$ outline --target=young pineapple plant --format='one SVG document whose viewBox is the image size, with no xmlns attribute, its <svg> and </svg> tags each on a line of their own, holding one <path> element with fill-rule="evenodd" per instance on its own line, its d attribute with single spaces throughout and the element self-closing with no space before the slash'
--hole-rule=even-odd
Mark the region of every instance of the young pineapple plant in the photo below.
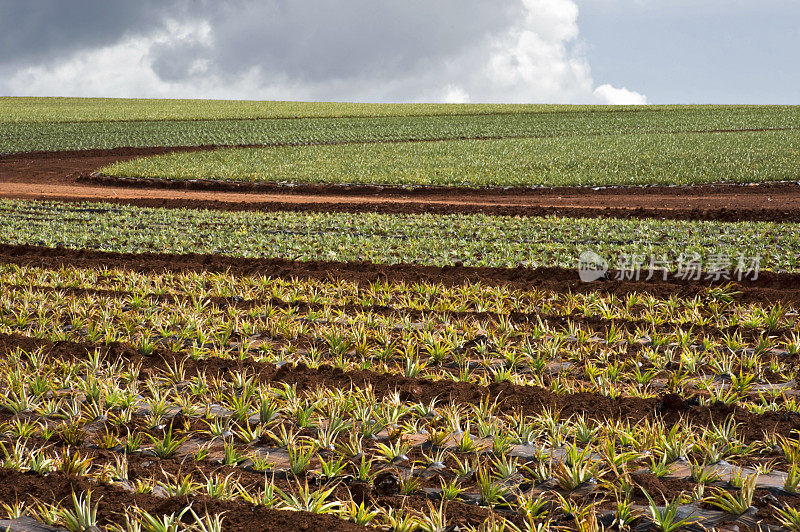
<svg viewBox="0 0 800 532">
<path fill-rule="evenodd" d="M 597 480 L 602 474 L 599 468 L 599 464 L 591 459 L 591 447 L 586 447 L 581 450 L 575 443 L 571 444 L 567 444 L 565 448 L 565 456 L 563 460 L 558 460 L 553 467 L 553 475 L 560 488 L 567 491 L 572 491 L 586 483 L 593 480 Z"/>
<path fill-rule="evenodd" d="M 156 456 L 162 459 L 167 459 L 175 456 L 180 447 L 189 437 L 188 435 L 181 438 L 177 438 L 173 435 L 172 426 L 171 424 L 161 437 L 155 437 L 148 434 L 148 436 L 153 444 L 153 445 L 150 449 Z"/>
<path fill-rule="evenodd" d="M 92 504 L 90 490 L 79 496 L 72 492 L 72 509 L 65 508 L 58 510 L 58 515 L 70 532 L 83 532 L 97 527 L 97 506 Z"/>
<path fill-rule="evenodd" d="M 286 492 L 276 487 L 275 490 L 278 494 L 280 501 L 278 507 L 282 509 L 297 511 L 303 511 L 322 514 L 335 513 L 341 508 L 341 502 L 328 500 L 336 487 L 324 488 L 312 491 L 306 481 L 302 486 L 298 486 L 292 491 Z"/>
<path fill-rule="evenodd" d="M 644 492 L 649 504 L 649 515 L 654 525 L 659 532 L 675 532 L 698 522 L 699 517 L 682 517 L 679 515 L 680 509 L 680 497 L 669 501 L 664 501 L 666 505 L 660 506 L 646 491 Z"/>
<path fill-rule="evenodd" d="M 752 505 L 754 495 L 759 475 L 755 474 L 744 478 L 739 488 L 738 493 L 734 493 L 718 488 L 713 495 L 705 499 L 709 504 L 718 508 L 721 510 L 734 515 L 741 515 L 748 511 Z"/>
</svg>

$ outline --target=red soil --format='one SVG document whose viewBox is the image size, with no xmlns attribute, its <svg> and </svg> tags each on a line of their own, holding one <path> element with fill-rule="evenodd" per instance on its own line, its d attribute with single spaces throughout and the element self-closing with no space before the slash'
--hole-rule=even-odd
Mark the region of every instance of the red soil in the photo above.
<svg viewBox="0 0 800 532">
<path fill-rule="evenodd" d="M 98 200 L 144 206 L 210 208 L 229 210 L 273 210 L 371 212 L 394 213 L 477 213 L 534 216 L 551 215 L 600 217 L 688 219 L 734 221 L 800 221 L 800 187 L 795 184 L 731 185 L 713 185 L 690 187 L 627 187 L 596 189 L 589 188 L 487 189 L 424 187 L 414 189 L 392 186 L 303 185 L 290 187 L 280 185 L 166 181 L 162 180 L 124 180 L 93 175 L 97 169 L 113 162 L 166 152 L 211 149 L 215 147 L 188 147 L 184 148 L 130 148 L 42 153 L 16 154 L 0 157 L 0 197 L 9 198 L 79 201 Z"/>
<path fill-rule="evenodd" d="M 657 187 L 514 189 L 420 188 L 312 185 L 290 186 L 122 180 L 95 175 L 95 170 L 112 162 L 161 153 L 207 149 L 214 147 L 99 150 L 8 155 L 0 157 L 0 198 L 43 199 L 73 201 L 104 201 L 143 206 L 210 208 L 226 210 L 282 210 L 405 213 L 479 213 L 533 216 L 544 215 L 744 221 L 800 221 L 800 187 L 794 184 L 716 185 L 689 187 Z M 501 410 L 532 414 L 547 408 L 597 419 L 612 418 L 639 421 L 660 417 L 670 422 L 686 417 L 699 425 L 718 424 L 731 415 L 740 424 L 740 436 L 749 441 L 763 437 L 764 432 L 788 433 L 800 430 L 800 416 L 788 412 L 757 415 L 733 405 L 697 406 L 678 396 L 644 399 L 629 397 L 613 399 L 589 393 L 557 395 L 544 389 L 500 383 L 489 386 L 451 382 L 439 382 L 364 371 L 345 371 L 324 365 L 319 368 L 240 361 L 238 367 L 223 359 L 195 361 L 180 353 L 163 352 L 145 358 L 129 346 L 117 344 L 102 349 L 105 357 L 135 359 L 146 370 L 161 368 L 170 361 L 183 360 L 189 373 L 200 371 L 213 375 L 246 368 L 264 382 L 287 382 L 307 390 L 321 385 L 345 388 L 371 386 L 379 396 L 399 389 L 404 399 L 426 402 L 433 398 L 475 404 L 488 396 L 501 398 Z M 477 281 L 521 287 L 577 292 L 600 291 L 622 295 L 633 291 L 651 293 L 660 297 L 701 295 L 710 283 L 675 280 L 640 282 L 601 281 L 581 284 L 576 271 L 558 268 L 524 269 L 445 267 L 234 258 L 210 255 L 126 254 L 0 245 L 0 263 L 42 266 L 119 267 L 142 272 L 207 270 L 246 274 L 325 279 L 333 276 L 359 282 L 381 279 L 392 281 L 434 281 L 450 285 Z M 101 525 L 134 504 L 156 515 L 181 511 L 189 502 L 186 498 L 161 499 L 58 473 L 45 477 L 0 468 L 0 501 L 53 502 L 90 489 L 100 504 Z M 225 530 L 359 530 L 363 528 L 333 517 L 273 510 L 242 503 L 193 498 L 197 511 L 225 512 Z M 763 271 L 757 281 L 736 286 L 740 301 L 800 303 L 800 274 L 775 274 Z M 66 342 L 54 343 L 18 335 L 0 335 L 0 357 L 15 347 L 42 348 L 63 358 L 85 357 L 94 345 Z M 663 481 L 651 476 L 639 476 L 635 484 L 651 493 L 671 496 L 693 486 L 686 481 Z M 482 522 L 487 510 L 453 502 L 452 513 L 473 525 Z M 399 507 L 392 496 L 384 496 L 378 502 Z M 759 510 L 768 518 L 768 505 L 758 502 Z M 367 485 L 365 498 L 378 496 Z M 641 503 L 641 493 L 633 496 Z"/>
</svg>

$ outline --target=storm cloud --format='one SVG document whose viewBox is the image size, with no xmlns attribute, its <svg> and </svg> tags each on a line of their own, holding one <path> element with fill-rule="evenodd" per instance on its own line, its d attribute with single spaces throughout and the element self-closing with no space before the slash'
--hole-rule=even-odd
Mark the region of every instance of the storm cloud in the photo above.
<svg viewBox="0 0 800 532">
<path fill-rule="evenodd" d="M 190 97 L 299 100 L 644 103 L 647 99 L 632 88 L 594 82 L 578 29 L 578 7 L 574 0 L 511 0 L 491 3 L 484 0 L 381 0 L 270 0 L 135 2 L 30 0 L 25 2 L 0 0 L 0 93 L 10 95 L 113 96 L 124 97 Z"/>
</svg>

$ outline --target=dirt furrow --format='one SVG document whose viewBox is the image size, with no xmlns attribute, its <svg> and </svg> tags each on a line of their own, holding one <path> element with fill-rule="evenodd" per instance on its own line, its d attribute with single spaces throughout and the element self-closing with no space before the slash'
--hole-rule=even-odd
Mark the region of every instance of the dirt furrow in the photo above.
<svg viewBox="0 0 800 532">
<path fill-rule="evenodd" d="M 433 400 L 476 405 L 488 398 L 499 403 L 498 412 L 536 415 L 547 409 L 559 413 L 563 419 L 574 415 L 583 415 L 590 419 L 620 419 L 634 423 L 659 418 L 670 424 L 683 419 L 700 426 L 718 425 L 730 418 L 741 424 L 738 436 L 747 441 L 760 440 L 766 431 L 787 434 L 800 429 L 800 414 L 793 412 L 773 412 L 754 414 L 738 406 L 718 403 L 703 407 L 671 395 L 664 398 L 610 397 L 588 392 L 557 394 L 541 387 L 516 385 L 504 382 L 484 386 L 472 383 L 414 378 L 369 371 L 347 371 L 326 365 L 313 368 L 300 364 L 285 364 L 279 367 L 271 363 L 211 357 L 203 360 L 195 360 L 181 353 L 160 350 L 146 357 L 129 345 L 114 343 L 99 348 L 103 357 L 110 362 L 121 360 L 141 366 L 143 374 L 161 371 L 182 362 L 188 378 L 201 372 L 207 376 L 226 375 L 232 372 L 246 372 L 257 377 L 261 383 L 285 383 L 296 386 L 300 392 L 328 386 L 342 389 L 371 387 L 379 398 L 397 392 L 404 401 L 429 403 Z M 0 353 L 5 354 L 18 347 L 26 351 L 38 350 L 60 359 L 84 360 L 99 347 L 95 343 L 53 342 L 17 334 L 0 334 Z"/>
<path fill-rule="evenodd" d="M 179 272 L 203 271 L 228 272 L 234 275 L 252 275 L 323 280 L 334 278 L 366 284 L 377 280 L 393 282 L 430 282 L 452 287 L 468 283 L 481 283 L 489 285 L 507 285 L 513 288 L 530 289 L 534 288 L 559 292 L 583 293 L 595 291 L 622 296 L 633 292 L 651 294 L 657 297 L 692 297 L 705 294 L 709 286 L 721 286 L 728 281 L 695 281 L 672 278 L 667 280 L 633 281 L 601 280 L 588 283 L 581 282 L 576 270 L 556 267 L 542 268 L 504 268 L 449 266 L 443 267 L 408 264 L 379 264 L 363 262 L 295 261 L 284 259 L 241 258 L 216 255 L 188 254 L 183 255 L 146 253 L 138 254 L 103 252 L 91 250 L 7 245 L 0 244 L 0 263 L 44 267 L 117 268 L 144 273 L 172 271 Z M 735 284 L 729 289 L 740 292 L 737 300 L 744 303 L 757 302 L 771 303 L 780 302 L 789 305 L 800 304 L 800 274 L 762 271 L 757 280 Z M 613 279 L 615 271 L 608 275 Z"/>
<path fill-rule="evenodd" d="M 762 329 L 737 325 L 722 328 L 711 325 L 701 325 L 688 321 L 669 321 L 654 323 L 645 319 L 613 318 L 575 314 L 568 315 L 533 313 L 514 311 L 504 314 L 482 311 L 457 311 L 409 308 L 402 306 L 309 303 L 304 300 L 296 299 L 289 302 L 274 297 L 261 299 L 238 299 L 231 297 L 212 296 L 202 299 L 199 303 L 212 305 L 223 309 L 230 307 L 245 309 L 268 306 L 281 309 L 291 309 L 302 312 L 330 310 L 350 315 L 362 313 L 397 317 L 402 316 L 417 320 L 428 320 L 435 316 L 441 319 L 470 319 L 483 322 L 503 320 L 516 324 L 539 324 L 543 326 L 563 330 L 573 327 L 592 331 L 596 334 L 601 334 L 613 328 L 624 334 L 633 334 L 637 330 L 667 334 L 682 330 L 691 330 L 695 335 L 716 338 L 725 335 L 740 335 L 744 341 L 756 341 L 765 333 Z M 39 293 L 64 293 L 79 297 L 92 296 L 121 299 L 137 296 L 146 300 L 170 303 L 192 301 L 188 295 L 179 293 L 165 294 L 136 294 L 127 291 L 87 288 L 12 285 L 1 284 L 7 291 L 31 291 Z M 785 324 L 768 332 L 776 339 L 784 338 L 794 330 Z"/>
<path fill-rule="evenodd" d="M 53 472 L 45 476 L 29 473 L 23 473 L 12 469 L 0 468 L 0 501 L 10 505 L 20 501 L 32 506 L 39 502 L 53 503 L 62 502 L 69 508 L 73 492 L 77 494 L 92 491 L 92 501 L 98 504 L 98 522 L 102 525 L 117 522 L 134 507 L 138 507 L 156 516 L 178 514 L 190 504 L 199 515 L 224 513 L 224 527 L 225 531 L 258 532 L 284 532 L 292 530 L 366 531 L 366 528 L 330 515 L 325 515 L 272 509 L 239 501 L 224 501 L 203 496 L 159 498 L 149 494 L 132 493 L 120 487 L 102 483 L 83 477 L 69 476 L 61 472 Z M 185 518 L 187 523 L 193 522 L 188 512 Z"/>
</svg>

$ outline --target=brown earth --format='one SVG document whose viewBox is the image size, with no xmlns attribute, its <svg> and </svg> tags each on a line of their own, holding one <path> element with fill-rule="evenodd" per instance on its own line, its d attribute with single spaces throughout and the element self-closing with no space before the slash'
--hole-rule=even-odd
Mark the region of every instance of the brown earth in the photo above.
<svg viewBox="0 0 800 532">
<path fill-rule="evenodd" d="M 322 515 L 296 511 L 276 510 L 239 501 L 224 501 L 203 496 L 158 498 L 152 495 L 132 493 L 119 487 L 98 482 L 82 477 L 69 476 L 61 472 L 53 472 L 45 476 L 30 472 L 24 473 L 0 467 L 0 501 L 13 505 L 17 501 L 24 502 L 30 507 L 38 502 L 53 503 L 64 501 L 70 508 L 72 493 L 81 494 L 90 491 L 93 503 L 97 503 L 98 524 L 105 525 L 114 522 L 120 523 L 121 517 L 137 506 L 155 516 L 178 514 L 191 503 L 198 515 L 222 513 L 224 517 L 223 526 L 226 531 L 283 532 L 292 530 L 303 531 L 363 531 L 367 529 L 331 515 Z M 194 523 L 188 511 L 182 519 L 187 523 Z"/>
<path fill-rule="evenodd" d="M 280 369 L 269 363 L 215 359 L 194 360 L 177 353 L 163 351 L 151 356 L 142 356 L 129 346 L 115 343 L 100 349 L 107 362 L 121 359 L 141 365 L 143 374 L 163 370 L 180 359 L 186 363 L 187 376 L 200 372 L 210 376 L 243 370 L 254 371 L 260 381 L 295 383 L 299 389 L 312 389 L 318 386 L 356 387 L 373 386 L 378 397 L 399 389 L 404 400 L 452 399 L 460 403 L 476 404 L 487 396 L 498 397 L 500 411 L 519 411 L 528 415 L 547 407 L 564 415 L 585 414 L 591 419 L 620 418 L 634 421 L 659 417 L 670 423 L 682 418 L 701 425 L 718 424 L 730 416 L 740 425 L 743 439 L 750 441 L 763 437 L 764 432 L 789 433 L 800 428 L 800 416 L 771 412 L 757 416 L 734 406 L 716 405 L 701 407 L 673 401 L 668 395 L 660 399 L 610 398 L 584 393 L 560 396 L 539 388 L 502 385 L 483 386 L 461 383 L 445 383 L 443 387 L 425 379 L 412 379 L 363 371 L 346 372 L 325 366 L 315 370 L 302 366 L 283 365 Z M 0 468 L 0 500 L 7 503 L 43 501 L 49 503 L 68 500 L 72 493 L 92 492 L 92 501 L 99 502 L 98 511 L 101 525 L 119 519 L 126 507 L 137 506 L 157 516 L 179 512 L 191 502 L 198 514 L 224 512 L 226 530 L 316 530 L 326 527 L 332 530 L 355 530 L 359 527 L 333 517 L 273 510 L 239 501 L 221 501 L 202 496 L 161 498 L 145 494 L 135 494 L 118 487 L 56 472 L 46 476 Z M 25 336 L 1 334 L 0 339 L 0 357 L 19 347 L 29 351 L 41 349 L 58 359 L 83 359 L 97 347 L 90 343 L 52 342 Z M 203 461 L 183 463 L 174 458 L 157 460 L 158 468 L 171 474 L 195 474 L 199 475 L 237 473 L 244 486 L 259 486 L 263 477 L 258 473 L 244 472 L 230 466 L 222 466 Z M 647 473 L 633 475 L 636 488 L 632 496 L 636 503 L 645 504 L 643 492 L 672 499 L 695 488 L 687 479 L 658 479 Z M 372 490 L 367 485 L 364 499 L 381 506 L 425 508 L 428 500 L 423 496 L 405 497 L 381 493 L 377 488 L 377 478 Z M 488 509 L 453 502 L 448 505 L 447 514 L 451 522 L 476 526 L 488 516 Z M 153 475 L 153 459 L 132 454 L 129 458 L 130 480 Z M 774 494 L 761 490 L 755 503 L 761 518 L 773 523 L 774 516 L 768 500 L 775 500 Z M 96 449 L 91 452 L 96 464 L 110 461 L 113 452 Z M 357 484 L 337 487 L 337 498 L 356 494 Z M 790 505 L 797 505 L 798 497 L 782 494 L 776 500 Z M 291 487 L 279 479 L 281 490 Z"/>
<path fill-rule="evenodd" d="M 104 165 L 133 158 L 176 151 L 214 150 L 215 146 L 200 147 L 120 148 L 115 149 L 15 154 L 0 157 L 0 198 L 63 200 L 68 201 L 106 201 L 136 206 L 206 208 L 226 210 L 280 210 L 330 212 L 431 213 L 435 214 L 476 213 L 516 216 L 547 216 L 686 219 L 728 221 L 767 221 L 800 222 L 800 187 L 793 183 L 750 185 L 708 185 L 688 187 L 626 187 L 604 188 L 574 187 L 546 188 L 476 188 L 375 186 L 247 184 L 188 181 L 146 180 L 125 180 L 95 175 L 95 171 Z"/>
</svg>

